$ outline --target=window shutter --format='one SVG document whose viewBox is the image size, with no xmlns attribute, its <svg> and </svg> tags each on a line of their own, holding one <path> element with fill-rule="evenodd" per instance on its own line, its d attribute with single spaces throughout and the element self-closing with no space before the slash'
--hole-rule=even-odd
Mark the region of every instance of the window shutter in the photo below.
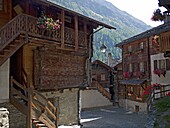
<svg viewBox="0 0 170 128">
<path fill-rule="evenodd" d="M 166 61 L 166 70 L 170 70 L 170 62 L 167 58 Z"/>
</svg>

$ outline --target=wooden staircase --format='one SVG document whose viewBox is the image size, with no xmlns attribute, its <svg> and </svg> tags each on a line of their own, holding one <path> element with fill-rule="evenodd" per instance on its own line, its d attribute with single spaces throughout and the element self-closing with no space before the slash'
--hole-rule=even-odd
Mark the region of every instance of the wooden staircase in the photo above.
<svg viewBox="0 0 170 128">
<path fill-rule="evenodd" d="M 93 80 L 91 85 L 93 86 L 91 87 L 94 87 L 104 96 L 111 101 L 112 101 L 111 96 L 111 95 L 101 84 L 97 81 Z"/>
<path fill-rule="evenodd" d="M 21 26 L 22 15 L 19 15 L 13 19 L 0 29 L 0 66 L 9 58 L 22 46 L 23 46 L 25 42 L 26 44 L 26 38 L 21 35 L 22 31 L 21 31 L 23 27 L 21 27 L 25 24 L 23 22 Z M 24 30 L 23 31 L 24 33 Z"/>
<path fill-rule="evenodd" d="M 22 85 L 16 81 L 12 76 L 11 78 L 11 86 L 10 101 L 17 109 L 27 116 L 27 128 L 33 128 L 31 127 L 38 128 L 57 128 L 58 126 L 58 109 L 47 99 L 40 93 L 37 91 L 30 88 L 27 88 Z"/>
</svg>

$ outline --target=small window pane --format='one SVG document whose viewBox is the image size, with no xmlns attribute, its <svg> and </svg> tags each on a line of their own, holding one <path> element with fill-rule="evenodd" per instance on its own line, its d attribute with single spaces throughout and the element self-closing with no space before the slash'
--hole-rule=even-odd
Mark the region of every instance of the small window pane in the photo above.
<svg viewBox="0 0 170 128">
<path fill-rule="evenodd" d="M 140 49 L 144 49 L 144 42 L 141 42 L 140 45 Z"/>
<path fill-rule="evenodd" d="M 131 52 L 132 52 L 132 46 L 128 46 L 128 51 Z"/>
<path fill-rule="evenodd" d="M 158 69 L 157 62 L 157 60 L 154 60 L 154 70 L 157 69 Z"/>
<path fill-rule="evenodd" d="M 144 72 L 144 62 L 140 62 L 140 72 Z"/>
<path fill-rule="evenodd" d="M 165 69 L 166 66 L 164 65 L 166 65 L 165 60 L 159 60 L 159 69 Z"/>
<path fill-rule="evenodd" d="M 132 64 L 129 64 L 129 72 L 132 72 Z"/>
<path fill-rule="evenodd" d="M 101 79 L 102 81 L 106 80 L 105 75 L 106 74 L 101 74 Z"/>
</svg>

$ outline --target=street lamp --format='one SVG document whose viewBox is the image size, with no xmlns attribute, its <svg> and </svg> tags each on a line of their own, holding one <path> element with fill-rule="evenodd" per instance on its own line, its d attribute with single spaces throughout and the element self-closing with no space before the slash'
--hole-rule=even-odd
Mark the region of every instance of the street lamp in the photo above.
<svg viewBox="0 0 170 128">
<path fill-rule="evenodd" d="M 101 53 L 106 53 L 106 51 L 107 47 L 103 44 L 102 45 L 100 48 Z"/>
</svg>

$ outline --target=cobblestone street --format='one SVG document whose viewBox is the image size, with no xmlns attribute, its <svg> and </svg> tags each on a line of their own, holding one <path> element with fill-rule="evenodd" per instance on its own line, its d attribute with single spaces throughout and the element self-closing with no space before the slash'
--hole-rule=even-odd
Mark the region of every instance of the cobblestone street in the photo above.
<svg viewBox="0 0 170 128">
<path fill-rule="evenodd" d="M 112 106 L 108 106 L 110 107 L 96 108 L 88 110 L 82 111 L 81 118 L 81 122 L 83 126 L 83 128 L 144 128 L 145 123 L 146 119 L 146 114 L 144 113 L 134 113 L 125 111 L 124 109 Z"/>
</svg>

